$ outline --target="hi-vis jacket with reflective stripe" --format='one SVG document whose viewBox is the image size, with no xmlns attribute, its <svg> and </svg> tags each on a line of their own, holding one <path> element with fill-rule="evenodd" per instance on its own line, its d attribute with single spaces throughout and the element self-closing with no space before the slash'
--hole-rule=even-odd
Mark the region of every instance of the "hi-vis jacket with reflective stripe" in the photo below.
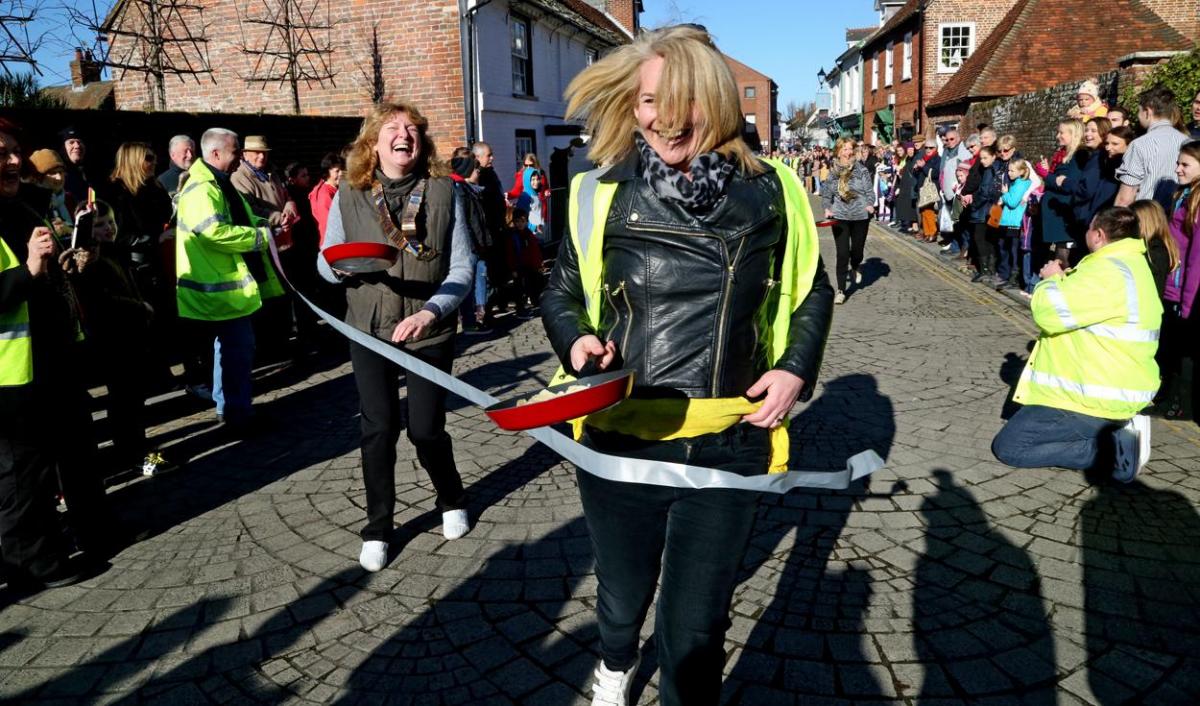
<svg viewBox="0 0 1200 706">
<path fill-rule="evenodd" d="M 16 306 L 0 311 L 0 387 L 8 387 L 25 385 L 31 383 L 33 378 L 32 340 L 30 334 L 30 322 L 28 301 L 21 301 Z M 13 251 L 4 240 L 0 238 L 0 272 L 23 266 Z"/>
<path fill-rule="evenodd" d="M 177 299 L 180 317 L 208 321 L 222 321 L 250 315 L 261 307 L 259 286 L 241 254 L 266 252 L 270 232 L 266 220 L 253 215 L 246 201 L 239 196 L 237 204 L 229 204 L 210 167 L 197 159 L 189 170 L 189 177 L 178 198 L 176 241 Z M 230 208 L 244 209 L 250 226 L 233 225 Z M 266 269 L 269 287 L 273 284 L 274 271 L 268 262 Z"/>
<path fill-rule="evenodd" d="M 1118 240 L 1083 258 L 1075 269 L 1064 276 L 1042 281 L 1035 289 L 1032 301 L 1032 315 L 1042 332 L 1018 383 L 1014 398 L 1017 403 L 1048 406 L 1102 418 L 1121 420 L 1131 418 L 1150 403 L 1159 386 L 1159 371 L 1155 360 L 1163 311 L 1145 255 L 1145 244 L 1137 237 Z"/>
</svg>

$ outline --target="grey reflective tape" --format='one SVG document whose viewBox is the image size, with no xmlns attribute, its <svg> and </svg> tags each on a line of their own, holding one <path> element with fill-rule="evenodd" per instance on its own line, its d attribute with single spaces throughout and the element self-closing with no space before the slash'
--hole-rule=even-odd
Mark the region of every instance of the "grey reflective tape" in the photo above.
<svg viewBox="0 0 1200 706">
<path fill-rule="evenodd" d="M 1114 258 L 1109 258 L 1109 261 L 1116 265 L 1120 271 L 1125 281 L 1126 296 L 1128 311 L 1127 324 L 1139 324 L 1139 302 L 1136 281 L 1133 273 L 1127 264 Z"/>
<path fill-rule="evenodd" d="M 184 195 L 197 188 L 199 188 L 205 184 L 211 182 L 203 181 L 189 181 L 185 186 L 182 191 L 179 192 L 177 197 L 181 197 Z"/>
<path fill-rule="evenodd" d="M 197 291 L 209 293 L 238 290 L 243 288 L 253 283 L 254 279 L 251 275 L 247 275 L 240 280 L 228 282 L 214 283 L 202 283 L 180 278 L 178 280 L 178 286 Z"/>
<path fill-rule="evenodd" d="M 1152 402 L 1156 390 L 1148 391 L 1136 390 L 1099 385 L 1081 383 L 1042 372 L 1030 370 L 1028 376 L 1031 382 L 1048 387 L 1052 387 L 1095 399 L 1099 399 L 1148 404 Z"/>
<path fill-rule="evenodd" d="M 187 229 L 196 234 L 201 234 L 210 226 L 219 223 L 227 223 L 229 219 L 221 213 L 214 213 L 195 226 Z"/>
<path fill-rule="evenodd" d="M 30 325 L 27 323 L 4 324 L 0 324 L 0 340 L 13 340 L 30 337 Z"/>
<path fill-rule="evenodd" d="M 256 228 L 255 250 L 259 250 L 262 249 L 264 242 L 264 233 L 269 234 L 269 228 L 265 227 Z"/>
<path fill-rule="evenodd" d="M 576 210 L 575 236 L 579 246 L 581 260 L 586 259 L 591 236 L 594 225 L 594 209 L 595 197 L 599 184 L 599 170 L 591 170 L 584 173 L 577 193 Z"/>
<path fill-rule="evenodd" d="M 783 494 L 795 488 L 846 489 L 855 480 L 867 476 L 883 467 L 883 460 L 872 450 L 863 451 L 848 459 L 845 468 L 828 471 L 793 471 L 755 476 L 744 476 L 720 470 L 682 464 L 612 456 L 591 450 L 548 426 L 525 432 L 586 472 L 609 480 L 688 489 L 734 489 Z M 298 291 L 296 295 L 323 320 L 347 338 L 480 407 L 487 407 L 500 400 L 424 362 L 381 340 L 349 325 L 319 308 Z M 269 249 L 278 271 L 287 279 L 274 242 L 269 240 Z"/>
<path fill-rule="evenodd" d="M 1069 330 L 1077 329 L 1080 326 L 1073 316 L 1066 301 L 1065 295 L 1061 291 L 1056 282 L 1049 282 L 1045 287 L 1046 295 L 1065 328 Z"/>
<path fill-rule="evenodd" d="M 1097 324 L 1083 328 L 1083 330 L 1094 335 L 1111 339 L 1129 342 L 1157 342 L 1160 337 L 1160 331 L 1156 329 L 1152 330 L 1141 329 L 1136 326 L 1129 325 L 1123 326 L 1113 326 Z"/>
</svg>

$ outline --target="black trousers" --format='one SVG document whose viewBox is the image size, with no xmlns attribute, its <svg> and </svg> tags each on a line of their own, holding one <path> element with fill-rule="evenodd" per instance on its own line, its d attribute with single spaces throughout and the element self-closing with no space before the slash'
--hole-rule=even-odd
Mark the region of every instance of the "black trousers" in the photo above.
<svg viewBox="0 0 1200 706">
<path fill-rule="evenodd" d="M 976 265 L 982 274 L 994 274 L 997 248 L 995 239 L 998 234 L 985 222 L 972 223 L 972 242 L 977 258 Z"/>
<path fill-rule="evenodd" d="M 755 518 L 759 494 L 751 491 L 720 489 L 682 489 L 605 480 L 579 469 L 577 481 L 594 554 L 597 579 L 597 613 L 602 658 L 607 668 L 624 671 L 637 659 L 640 631 L 661 576 L 655 631 L 660 671 L 659 699 L 664 706 L 715 706 L 720 698 L 722 669 L 725 662 L 724 637 L 730 625 L 730 604 Z M 631 436 L 588 429 L 584 444 L 608 454 L 706 466 L 748 476 L 765 474 L 771 448 L 768 430 L 741 423 L 723 432 L 669 441 L 644 441 Z"/>
<path fill-rule="evenodd" d="M 857 270 L 863 262 L 865 242 L 869 226 L 870 219 L 854 221 L 836 221 L 832 227 L 836 250 L 836 271 L 837 289 L 844 292 L 847 288 L 849 269 Z"/>
<path fill-rule="evenodd" d="M 145 420 L 145 401 L 147 393 L 144 381 L 150 355 L 140 341 L 147 333 L 133 333 L 121 340 L 98 338 L 89 341 L 94 358 L 100 365 L 99 378 L 105 383 L 107 393 L 104 401 L 107 413 L 107 424 L 117 457 L 117 464 L 122 467 L 139 461 L 148 450 Z"/>
<path fill-rule="evenodd" d="M 443 511 L 465 508 L 466 497 L 454 460 L 451 439 L 445 430 L 446 412 L 446 390 L 417 375 L 406 375 L 402 368 L 381 356 L 355 343 L 350 343 L 351 360 L 360 399 L 362 464 L 366 494 L 367 522 L 360 534 L 364 541 L 388 541 L 394 526 L 396 446 L 407 419 L 408 437 L 416 449 L 418 461 L 428 474 L 437 493 L 437 505 Z M 441 344 L 408 352 L 443 371 L 450 372 L 454 351 L 454 342 L 452 338 Z M 407 378 L 407 416 L 402 409 L 398 394 L 402 376 Z"/>
</svg>

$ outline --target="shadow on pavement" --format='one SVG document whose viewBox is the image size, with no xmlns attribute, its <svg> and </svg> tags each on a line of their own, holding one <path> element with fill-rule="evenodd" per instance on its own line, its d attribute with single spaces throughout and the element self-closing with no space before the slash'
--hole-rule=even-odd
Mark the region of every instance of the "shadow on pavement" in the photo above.
<svg viewBox="0 0 1200 706">
<path fill-rule="evenodd" d="M 859 269 L 862 276 L 862 282 L 852 287 L 855 290 L 868 288 L 880 280 L 889 276 L 891 271 L 891 267 L 879 257 L 871 257 L 864 260 Z"/>
<path fill-rule="evenodd" d="M 1138 481 L 1126 487 L 1109 483 L 1096 487 L 1079 514 L 1083 548 L 1085 625 L 1089 685 L 1096 702 L 1102 706 L 1130 703 L 1161 704 L 1195 703 L 1200 690 L 1200 514 L 1186 497 L 1173 491 L 1153 489 Z"/>
<path fill-rule="evenodd" d="M 538 372 L 544 362 L 553 356 L 548 352 L 539 352 L 484 364 L 465 372 L 457 377 L 464 382 L 484 390 L 496 397 L 502 399 L 509 396 L 524 383 L 529 380 L 536 380 L 541 387 L 548 384 L 550 372 L 545 374 L 545 378 Z M 471 403 L 451 393 L 447 401 L 447 410 L 452 411 L 470 407 Z"/>
<path fill-rule="evenodd" d="M 864 641 L 868 641 L 863 622 L 872 590 L 868 571 L 852 565 L 842 570 L 829 570 L 830 558 L 856 500 L 870 496 L 866 482 L 844 491 L 793 492 L 783 496 L 767 495 L 760 501 L 755 529 L 743 565 L 742 582 L 758 575 L 773 594 L 759 616 L 734 617 L 754 624 L 745 640 L 745 647 L 724 685 L 721 703 L 776 704 L 808 703 L 810 699 L 842 697 L 857 701 L 881 698 L 885 693 L 870 667 Z M 795 469 L 826 470 L 844 468 L 849 457 L 870 447 L 887 460 L 896 434 L 892 400 L 880 393 L 873 375 L 853 374 L 830 381 L 819 396 L 790 423 L 792 445 L 790 466 Z M 758 588 L 744 583 L 736 596 Z M 782 564 L 775 576 L 767 563 Z"/>
<path fill-rule="evenodd" d="M 72 669 L 54 680 L 55 689 L 77 682 L 85 682 L 75 694 L 112 692 L 117 684 L 138 680 L 138 695 L 125 700 L 132 703 L 150 695 L 166 704 L 207 702 L 195 684 L 236 669 L 257 668 L 272 659 L 309 644 L 324 622 L 352 612 L 350 632 L 362 628 L 372 634 L 381 610 L 394 620 L 395 599 L 377 585 L 399 578 L 393 573 L 367 574 L 351 556 L 346 559 L 347 567 L 272 613 L 247 634 L 236 630 L 217 641 L 205 633 L 226 617 L 239 598 L 206 599 L 189 606 Z M 488 627 L 483 636 L 505 633 L 508 618 L 528 614 L 528 605 L 546 614 L 551 630 L 558 613 L 550 607 L 568 601 L 576 584 L 591 571 L 590 546 L 581 517 L 535 542 L 506 548 L 492 556 L 484 570 L 439 599 L 430 599 L 431 609 L 394 638 L 436 647 L 443 642 L 429 640 L 429 623 L 452 619 L 464 605 L 491 601 L 501 606 L 486 616 L 499 625 Z M 554 453 L 535 445 L 518 458 L 499 467 L 467 488 L 473 517 L 561 461 Z M 440 512 L 429 511 L 396 530 L 398 553 L 413 536 L 441 526 Z M 296 699 L 296 695 L 276 685 L 259 681 L 254 686 L 254 703 L 279 703 Z M 403 670 L 379 687 L 389 693 L 408 694 Z M 181 659 L 175 654 L 167 669 L 153 663 L 169 653 L 177 653 L 185 643 L 204 645 Z M 594 629 L 579 628 L 569 638 L 573 649 L 594 638 Z M 12 696 L 13 702 L 41 702 L 34 698 L 46 683 Z M 592 668 L 581 663 L 569 673 L 579 678 L 569 683 L 581 683 Z M 480 664 L 494 658 L 486 644 L 475 649 Z M 566 648 L 555 644 L 532 648 L 544 651 Z M 462 637 L 465 623 L 455 625 L 454 638 Z M 382 594 L 367 600 L 359 596 L 365 591 Z M 136 678 L 141 670 L 155 670 L 153 676 Z M 361 674 L 357 688 L 364 688 Z M 0 634 L 0 649 L 6 646 Z"/>
<path fill-rule="evenodd" d="M 937 492 L 925 498 L 919 510 L 926 526 L 925 548 L 916 565 L 913 599 L 913 648 L 925 671 L 917 700 L 919 704 L 945 698 L 1019 697 L 1020 703 L 1049 706 L 1056 703 L 1056 674 L 1055 645 L 1042 594 L 1041 581 L 1029 555 L 991 527 L 987 517 L 971 493 L 956 482 L 949 470 L 934 470 Z"/>
</svg>

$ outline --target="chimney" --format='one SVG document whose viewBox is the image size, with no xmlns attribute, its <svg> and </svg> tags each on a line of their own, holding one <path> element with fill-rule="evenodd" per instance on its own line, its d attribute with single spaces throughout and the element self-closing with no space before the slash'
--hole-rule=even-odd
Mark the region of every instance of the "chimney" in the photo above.
<svg viewBox="0 0 1200 706">
<path fill-rule="evenodd" d="M 76 89 L 81 89 L 88 84 L 99 81 L 101 77 L 101 64 L 95 61 L 90 51 L 85 51 L 80 48 L 75 48 L 75 57 L 70 63 L 72 87 Z"/>
</svg>

